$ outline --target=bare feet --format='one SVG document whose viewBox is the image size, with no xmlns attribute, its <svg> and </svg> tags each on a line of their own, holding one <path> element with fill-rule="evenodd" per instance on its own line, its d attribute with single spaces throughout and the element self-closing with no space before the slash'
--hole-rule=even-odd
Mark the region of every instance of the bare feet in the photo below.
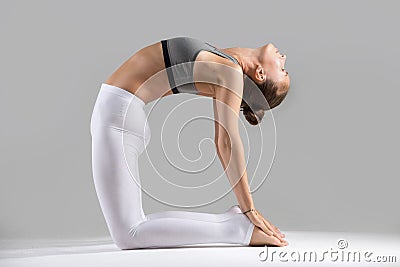
<svg viewBox="0 0 400 267">
<path fill-rule="evenodd" d="M 255 226 L 254 228 L 250 242 L 249 246 L 262 246 L 266 245 L 283 246 L 287 246 L 288 244 L 287 240 L 283 243 L 277 238 L 274 236 L 270 236 L 263 232 L 260 228 Z"/>
</svg>

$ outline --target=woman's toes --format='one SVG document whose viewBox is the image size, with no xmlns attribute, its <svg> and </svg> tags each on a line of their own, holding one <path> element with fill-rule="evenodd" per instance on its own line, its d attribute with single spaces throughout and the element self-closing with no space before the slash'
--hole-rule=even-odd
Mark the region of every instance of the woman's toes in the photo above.
<svg viewBox="0 0 400 267">
<path fill-rule="evenodd" d="M 284 240 L 284 241 L 281 242 L 282 246 L 286 246 L 290 244 L 288 242 Z"/>
<path fill-rule="evenodd" d="M 282 246 L 284 246 L 284 242 L 283 244 L 278 238 L 271 236 L 272 241 L 271 239 L 270 243 L 271 241 L 271 245 Z"/>
</svg>

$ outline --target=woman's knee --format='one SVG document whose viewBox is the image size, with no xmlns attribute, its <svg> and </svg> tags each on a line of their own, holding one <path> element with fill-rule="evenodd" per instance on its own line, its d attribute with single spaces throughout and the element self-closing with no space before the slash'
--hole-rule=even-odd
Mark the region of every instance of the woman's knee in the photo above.
<svg viewBox="0 0 400 267">
<path fill-rule="evenodd" d="M 129 233 L 126 233 L 126 234 L 113 237 L 113 240 L 115 244 L 118 248 L 122 250 L 133 249 L 139 248 L 140 247 L 136 245 L 135 238 L 134 236 L 130 236 Z"/>
<path fill-rule="evenodd" d="M 122 250 L 144 248 L 144 244 L 142 239 L 141 241 L 141 238 L 142 234 L 140 235 L 137 234 L 138 230 L 139 232 L 143 232 L 139 230 L 142 223 L 142 222 L 134 226 L 129 226 L 119 227 L 118 231 L 113 231 L 112 236 L 114 242 L 117 247 Z"/>
</svg>

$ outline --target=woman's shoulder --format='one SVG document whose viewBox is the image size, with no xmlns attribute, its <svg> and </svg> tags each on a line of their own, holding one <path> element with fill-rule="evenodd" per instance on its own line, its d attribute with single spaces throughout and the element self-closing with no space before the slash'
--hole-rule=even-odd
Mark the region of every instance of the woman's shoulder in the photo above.
<svg viewBox="0 0 400 267">
<path fill-rule="evenodd" d="M 230 60 L 217 55 L 211 52 L 205 50 L 200 52 L 196 60 L 198 63 L 196 69 L 197 77 L 201 80 L 208 81 L 214 85 L 218 85 L 220 87 L 231 88 L 241 88 L 240 84 L 243 84 L 243 71 L 241 67 Z"/>
<path fill-rule="evenodd" d="M 200 51 L 196 58 L 196 61 L 203 61 L 214 62 L 216 67 L 225 67 L 227 66 L 237 71 L 241 71 L 242 73 L 242 69 L 241 66 L 231 60 L 227 58 L 210 51 L 206 50 L 201 50 L 203 51 Z"/>
</svg>

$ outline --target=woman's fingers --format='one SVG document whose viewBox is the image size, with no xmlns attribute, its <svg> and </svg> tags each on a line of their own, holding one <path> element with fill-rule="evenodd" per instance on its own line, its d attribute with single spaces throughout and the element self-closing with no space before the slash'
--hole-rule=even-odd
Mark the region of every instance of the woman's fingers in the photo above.
<svg viewBox="0 0 400 267">
<path fill-rule="evenodd" d="M 274 236 L 267 236 L 266 238 L 268 241 L 267 240 L 268 244 L 279 246 L 281 247 L 286 245 L 286 244 L 281 242 L 279 239 Z"/>
<path fill-rule="evenodd" d="M 264 232 L 270 236 L 272 236 L 274 234 L 272 230 L 267 227 L 261 217 L 256 213 L 251 212 L 251 214 L 249 214 L 247 213 L 249 218 L 254 225 L 258 227 Z"/>
<path fill-rule="evenodd" d="M 258 211 L 257 212 L 260 216 L 261 214 L 261 217 L 271 225 L 275 231 L 281 235 L 283 237 L 285 237 L 285 234 L 281 233 L 280 229 L 278 228 L 274 225 L 268 220 Z"/>
<path fill-rule="evenodd" d="M 274 225 L 268 220 L 264 218 L 267 222 L 269 222 L 270 225 L 274 228 L 275 232 L 277 232 L 281 237 L 285 237 L 285 234 L 282 233 L 279 228 L 278 228 Z"/>
<path fill-rule="evenodd" d="M 274 236 L 278 238 L 282 243 L 286 243 L 288 242 L 283 239 L 285 236 L 281 233 L 280 233 L 279 229 L 276 227 L 269 221 L 262 216 L 262 214 L 257 211 L 257 212 L 263 221 L 266 226 L 270 229 L 272 230 Z"/>
<path fill-rule="evenodd" d="M 274 234 L 274 232 L 266 225 L 265 224 L 262 220 L 259 220 L 257 224 L 257 226 L 261 228 L 263 231 L 264 232 L 270 236 L 273 236 Z"/>
<path fill-rule="evenodd" d="M 277 232 L 283 237 L 285 237 L 285 234 L 281 233 L 282 232 L 278 229 L 280 228 L 276 228 Z"/>
<path fill-rule="evenodd" d="M 288 245 L 288 242 L 283 239 L 284 235 L 280 233 L 279 229 L 276 227 L 262 216 L 262 214 L 257 211 L 253 212 L 251 212 L 247 213 L 248 217 L 252 222 L 253 224 L 262 230 L 266 234 L 279 240 L 280 244 L 284 245 Z"/>
<path fill-rule="evenodd" d="M 280 240 L 280 242 L 284 243 L 285 242 L 279 233 L 274 230 L 271 232 L 273 232 L 273 236 L 274 236 Z M 268 228 L 269 229 L 274 229 L 271 225 L 266 219 L 261 216 L 262 219 L 264 223 Z"/>
<path fill-rule="evenodd" d="M 275 238 L 279 241 L 282 246 L 288 245 L 288 241 L 284 240 L 285 235 L 280 232 L 280 230 L 269 221 L 263 217 L 263 215 L 257 210 L 254 211 L 246 213 L 248 217 L 252 223 L 263 231 L 267 235 Z"/>
</svg>

